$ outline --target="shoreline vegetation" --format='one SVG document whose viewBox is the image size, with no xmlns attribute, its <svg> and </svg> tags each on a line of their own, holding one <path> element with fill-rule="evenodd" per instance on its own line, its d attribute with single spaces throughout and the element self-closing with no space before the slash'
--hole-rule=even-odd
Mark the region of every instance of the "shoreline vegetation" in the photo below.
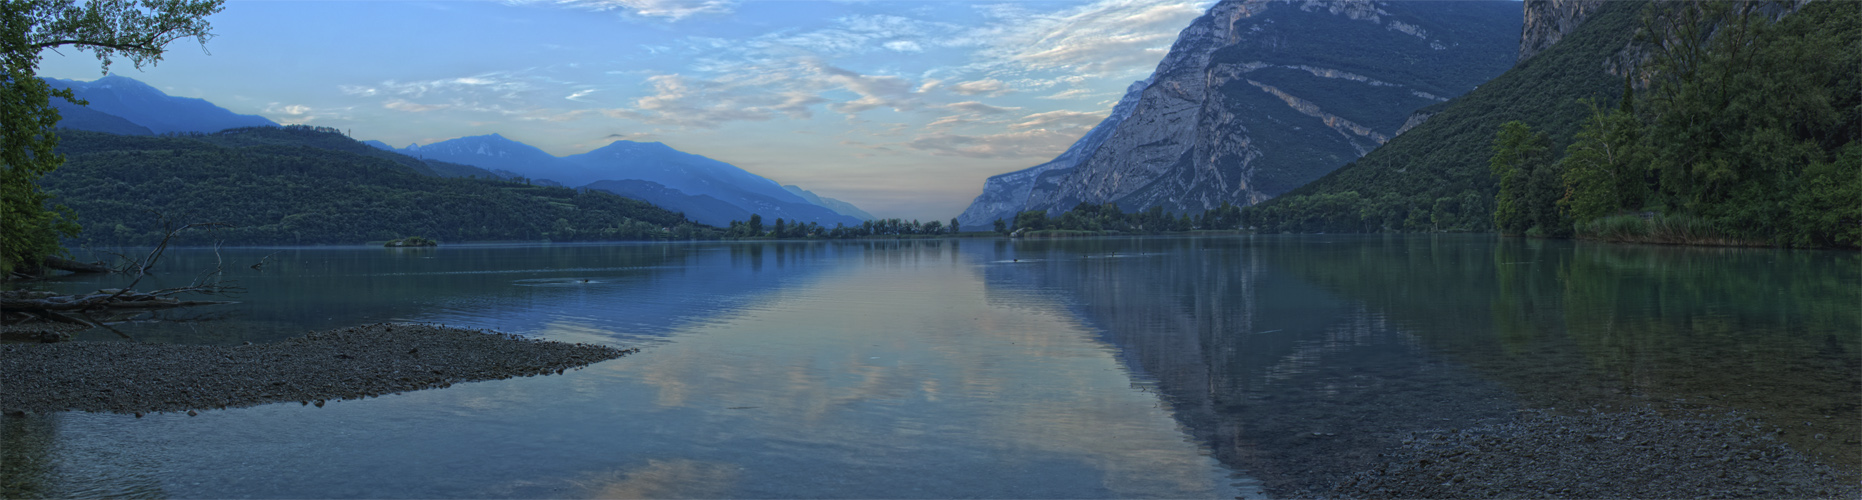
<svg viewBox="0 0 1862 500">
<path fill-rule="evenodd" d="M 183 412 L 193 415 L 199 411 L 285 402 L 322 405 L 327 401 L 362 398 L 448 386 L 459 383 L 553 374 L 634 353 L 637 349 L 531 339 L 509 334 L 431 325 L 383 323 L 317 332 L 275 343 L 227 346 L 157 344 L 134 342 L 67 342 L 43 344 L 0 344 L 0 412 L 10 417 L 66 411 L 126 413 Z"/>
<path fill-rule="evenodd" d="M 438 241 L 420 236 L 409 237 L 396 239 L 385 242 L 382 246 L 385 247 L 435 247 L 439 246 Z"/>
</svg>

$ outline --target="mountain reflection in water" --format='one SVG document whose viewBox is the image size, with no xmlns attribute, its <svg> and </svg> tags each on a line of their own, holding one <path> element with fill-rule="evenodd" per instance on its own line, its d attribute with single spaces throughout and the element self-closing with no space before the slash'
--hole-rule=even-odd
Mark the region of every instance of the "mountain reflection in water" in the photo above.
<svg viewBox="0 0 1862 500">
<path fill-rule="evenodd" d="M 1310 494 L 1379 462 L 1412 432 L 1461 428 L 1502 419 L 1523 408 L 1734 411 L 1775 424 L 1793 446 L 1855 471 L 1858 462 L 1856 394 L 1862 393 L 1859 257 L 1853 253 L 1647 247 L 1506 239 L 1484 236 L 1321 236 L 704 243 L 443 248 L 400 252 L 380 249 L 178 250 L 157 280 L 182 280 L 222 259 L 237 264 L 275 255 L 265 269 L 234 274 L 249 291 L 240 304 L 202 310 L 222 317 L 199 322 L 139 321 L 117 326 L 147 341 L 199 343 L 268 342 L 314 330 L 379 320 L 433 322 L 551 339 L 645 348 L 643 352 L 562 375 L 480 382 L 315 407 L 285 404 L 145 417 L 75 412 L 0 420 L 0 496 L 225 497 L 1219 497 Z M 119 278 L 81 278 L 52 285 L 79 292 L 121 284 Z"/>
<path fill-rule="evenodd" d="M 1369 469 L 1413 432 L 1454 429 L 1505 418 L 1519 408 L 1652 408 L 1663 411 L 1735 412 L 1775 424 L 1794 447 L 1855 472 L 1859 461 L 1857 395 L 1862 392 L 1859 261 L 1854 253 L 1760 249 L 1714 249 L 1616 245 L 1456 236 L 1286 236 L 1018 241 L 1010 244 L 1023 265 L 987 268 L 991 289 L 1039 289 L 1064 295 L 1074 311 L 1121 350 L 1121 358 L 1139 376 L 1154 378 L 1178 419 L 1225 464 L 1262 480 L 1273 494 L 1317 494 L 1346 474 Z"/>
</svg>

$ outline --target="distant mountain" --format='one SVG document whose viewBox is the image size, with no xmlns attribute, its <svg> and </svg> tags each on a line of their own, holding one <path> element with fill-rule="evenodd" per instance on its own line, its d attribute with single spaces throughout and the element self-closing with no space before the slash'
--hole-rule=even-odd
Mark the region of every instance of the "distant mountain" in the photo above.
<svg viewBox="0 0 1862 500">
<path fill-rule="evenodd" d="M 412 144 L 398 151 L 412 156 L 474 166 L 493 171 L 507 171 L 516 176 L 557 181 L 565 185 L 578 186 L 597 179 L 579 180 L 583 176 L 573 175 L 579 168 L 532 146 L 505 138 L 497 134 L 465 137 L 427 145 Z"/>
<path fill-rule="evenodd" d="M 152 130 L 120 117 L 71 103 L 61 98 L 53 98 L 50 103 L 60 112 L 60 118 L 57 128 L 102 132 L 121 135 L 153 135 Z"/>
<path fill-rule="evenodd" d="M 367 140 L 361 142 L 366 145 L 380 149 L 390 151 L 394 151 L 398 152 L 398 150 L 392 146 L 378 140 Z"/>
<path fill-rule="evenodd" d="M 158 134 L 174 132 L 216 132 L 230 128 L 279 125 L 275 122 L 259 116 L 237 114 L 202 99 L 170 96 L 160 90 L 128 77 L 111 75 L 89 82 L 49 78 L 45 79 L 53 88 L 71 88 L 76 96 L 89 102 L 88 108 L 124 119 Z"/>
<path fill-rule="evenodd" d="M 752 212 L 772 221 L 777 218 L 816 223 L 830 227 L 836 224 L 859 224 L 862 220 L 813 203 L 772 181 L 723 162 L 680 151 L 658 142 L 646 143 L 619 140 L 587 153 L 558 158 L 532 146 L 493 134 L 455 139 L 427 145 L 411 145 L 400 150 L 411 155 L 512 173 L 540 183 L 543 178 L 571 186 L 584 186 L 601 181 L 641 180 L 650 182 L 679 195 L 662 194 L 658 200 L 668 203 L 690 202 L 694 205 L 664 205 L 667 209 L 697 214 L 719 214 L 723 212 L 701 201 L 703 196 L 739 208 L 745 216 L 734 220 L 744 220 Z"/>
<path fill-rule="evenodd" d="M 784 189 L 803 198 L 811 203 L 827 208 L 841 214 L 864 220 L 876 220 L 876 217 L 850 203 L 832 198 L 823 197 L 794 185 L 782 185 Z"/>
<path fill-rule="evenodd" d="M 731 221 L 747 221 L 751 214 L 743 209 L 709 196 L 692 196 L 650 181 L 638 180 L 605 180 L 587 184 L 585 188 L 603 191 L 642 201 L 682 213 L 685 218 L 703 224 L 720 227 L 728 227 Z"/>
<path fill-rule="evenodd" d="M 658 142 L 642 143 L 630 141 L 616 141 L 604 147 L 583 154 L 564 157 L 566 161 L 582 166 L 585 177 L 564 181 L 576 184 L 598 180 L 633 179 L 652 181 L 690 195 L 713 197 L 767 218 L 782 218 L 790 221 L 813 222 L 830 227 L 836 224 L 858 225 L 861 220 L 812 203 L 782 188 L 779 184 L 726 163 L 677 150 Z"/>
</svg>

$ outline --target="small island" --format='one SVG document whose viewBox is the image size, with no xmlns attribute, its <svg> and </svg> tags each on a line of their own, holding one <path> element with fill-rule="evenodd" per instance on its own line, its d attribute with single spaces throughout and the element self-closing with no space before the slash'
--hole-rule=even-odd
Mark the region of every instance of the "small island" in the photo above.
<svg viewBox="0 0 1862 500">
<path fill-rule="evenodd" d="M 419 236 L 409 237 L 391 240 L 385 243 L 383 247 L 437 247 L 439 243 L 435 240 Z"/>
</svg>

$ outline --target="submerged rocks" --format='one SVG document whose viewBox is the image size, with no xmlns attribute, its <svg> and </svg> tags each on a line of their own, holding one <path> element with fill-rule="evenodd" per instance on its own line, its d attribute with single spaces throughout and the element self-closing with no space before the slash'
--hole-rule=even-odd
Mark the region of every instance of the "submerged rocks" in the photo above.
<svg viewBox="0 0 1862 500">
<path fill-rule="evenodd" d="M 1510 422 L 1476 428 L 1423 433 L 1404 440 L 1404 451 L 1378 467 L 1343 480 L 1327 497 L 1345 498 L 1689 498 L 1761 497 L 1766 498 L 1859 498 L 1862 491 L 1851 474 L 1817 462 L 1776 439 L 1772 428 L 1738 418 L 1673 419 L 1648 411 L 1628 413 L 1591 413 L 1569 416 L 1531 409 Z"/>
<path fill-rule="evenodd" d="M 229 346 L 177 345 L 116 342 L 82 342 L 0 345 L 0 413 L 75 411 L 139 413 L 248 406 L 276 402 L 348 399 L 448 386 L 454 383 L 548 374 L 622 356 L 638 349 L 534 340 L 513 335 L 427 325 L 379 324 L 314 333 L 272 344 Z"/>
</svg>

